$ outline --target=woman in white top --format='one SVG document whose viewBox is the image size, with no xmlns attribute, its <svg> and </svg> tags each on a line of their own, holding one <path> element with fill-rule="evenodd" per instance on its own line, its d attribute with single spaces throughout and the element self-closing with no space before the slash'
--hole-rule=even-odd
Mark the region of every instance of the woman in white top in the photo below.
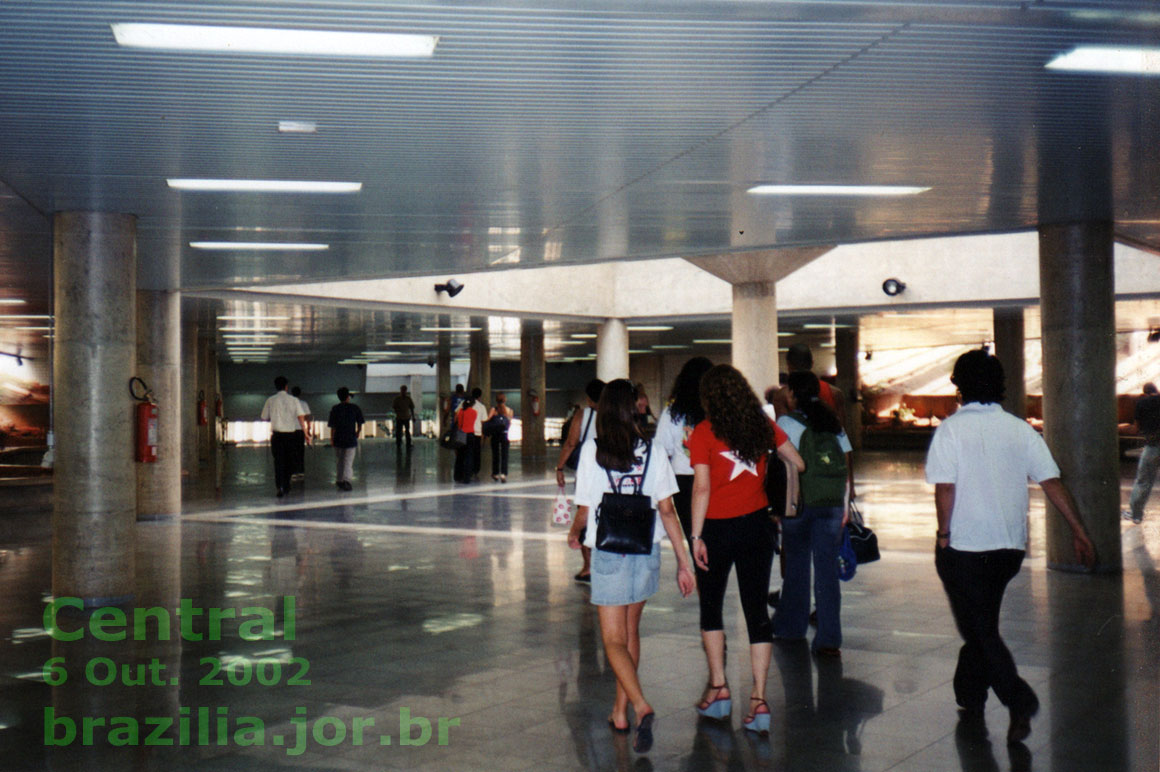
<svg viewBox="0 0 1160 772">
<path fill-rule="evenodd" d="M 690 538 L 692 521 L 692 506 L 691 501 L 694 472 L 689 460 L 689 450 L 686 443 L 693 430 L 706 416 L 701 400 L 700 379 L 712 366 L 712 362 L 705 357 L 694 357 L 686 362 L 675 379 L 668 406 L 663 410 L 657 425 L 655 437 L 663 447 L 676 475 L 679 491 L 673 495 L 673 500 L 686 540 Z M 691 553 L 693 544 L 689 540 L 688 545 Z"/>
<path fill-rule="evenodd" d="M 557 484 L 562 489 L 565 485 L 565 467 L 577 469 L 577 463 L 571 460 L 572 454 L 596 436 L 595 411 L 605 385 L 604 380 L 592 379 L 585 388 L 587 406 L 580 412 L 573 414 L 568 433 L 561 450 L 555 471 Z M 581 551 L 583 563 L 581 569 L 573 578 L 579 582 L 588 583 L 591 579 L 590 571 L 591 553 L 590 547 L 582 546 Z"/>
<path fill-rule="evenodd" d="M 661 561 L 659 542 L 667 533 L 677 560 L 677 582 L 682 595 L 687 597 L 695 588 L 695 579 L 670 496 L 678 489 L 674 474 L 657 442 L 644 439 L 633 419 L 635 398 L 632 383 L 620 378 L 604 387 L 597 411 L 598 439 L 583 446 L 577 472 L 576 502 L 579 508 L 569 534 L 569 545 L 576 550 L 582 542 L 591 548 L 596 548 L 601 500 L 616 487 L 622 493 L 626 482 L 642 495 L 648 495 L 658 515 L 654 528 L 651 554 L 622 554 L 593 549 L 591 602 L 598 606 L 604 650 L 617 678 L 616 698 L 608 722 L 614 732 L 629 732 L 628 706 L 630 701 L 636 715 L 635 749 L 643 754 L 652 746 L 653 709 L 644 697 L 637 673 L 640 659 L 639 624 L 646 600 L 657 591 Z M 595 512 L 591 529 L 587 527 L 590 510 Z"/>
</svg>

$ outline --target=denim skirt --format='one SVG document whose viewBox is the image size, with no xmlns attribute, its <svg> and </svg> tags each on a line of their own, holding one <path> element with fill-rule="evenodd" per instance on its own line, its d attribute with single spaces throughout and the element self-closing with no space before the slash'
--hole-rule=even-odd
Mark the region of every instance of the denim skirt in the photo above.
<svg viewBox="0 0 1160 772">
<path fill-rule="evenodd" d="M 660 565 L 660 544 L 654 543 L 652 551 L 649 555 L 625 555 L 593 549 L 591 559 L 591 603 L 600 606 L 612 606 L 627 605 L 644 601 L 657 592 L 659 583 Z"/>
</svg>

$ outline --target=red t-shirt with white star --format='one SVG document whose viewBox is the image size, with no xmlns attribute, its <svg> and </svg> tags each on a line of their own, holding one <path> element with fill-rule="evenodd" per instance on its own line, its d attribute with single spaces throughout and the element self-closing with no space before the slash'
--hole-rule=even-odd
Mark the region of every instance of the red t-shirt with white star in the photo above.
<svg viewBox="0 0 1160 772">
<path fill-rule="evenodd" d="M 766 459 L 761 457 L 755 465 L 737 459 L 728 446 L 713 433 L 711 423 L 707 418 L 697 425 L 687 442 L 692 466 L 708 465 L 710 473 L 710 496 L 706 519 L 726 519 L 748 514 L 768 506 L 764 488 Z M 789 440 L 785 432 L 771 421 L 775 435 L 775 446 L 780 447 Z"/>
</svg>

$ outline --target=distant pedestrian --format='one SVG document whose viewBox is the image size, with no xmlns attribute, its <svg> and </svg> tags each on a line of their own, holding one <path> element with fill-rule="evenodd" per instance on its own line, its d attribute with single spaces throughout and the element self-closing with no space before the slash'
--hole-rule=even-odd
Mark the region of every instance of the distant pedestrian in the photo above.
<svg viewBox="0 0 1160 772">
<path fill-rule="evenodd" d="M 394 400 L 392 405 L 395 416 L 394 434 L 397 447 L 402 447 L 404 433 L 406 438 L 406 444 L 408 448 L 412 447 L 411 426 L 414 414 L 415 406 L 408 392 L 407 386 L 403 385 Z"/>
<path fill-rule="evenodd" d="M 260 415 L 261 419 L 270 421 L 271 427 L 270 447 L 274 460 L 276 495 L 281 498 L 288 492 L 291 480 L 293 457 L 297 440 L 296 433 L 299 429 L 304 433 L 305 441 L 310 442 L 309 437 L 305 435 L 306 427 L 305 411 L 300 401 L 287 392 L 288 380 L 283 376 L 277 376 L 274 382 L 277 393 L 266 400 Z"/>
<path fill-rule="evenodd" d="M 360 408 L 352 403 L 349 389 L 345 386 L 339 388 L 336 393 L 340 403 L 333 406 L 330 412 L 328 424 L 331 430 L 331 443 L 336 453 L 336 486 L 340 489 L 346 491 L 352 490 L 353 464 L 359 438 L 364 422 L 364 418 Z"/>
<path fill-rule="evenodd" d="M 1010 712 L 1007 744 L 1021 743 L 1030 733 L 1030 720 L 1040 705 L 1034 690 L 1018 673 L 1013 656 L 998 633 L 1001 605 L 1007 584 L 1019 573 L 1027 545 L 1028 480 L 1037 483 L 1071 528 L 1075 558 L 1090 569 L 1097 556 L 1080 520 L 1073 497 L 1060 480 L 1060 473 L 1042 437 L 1026 422 L 1002 410 L 1006 379 L 999 359 L 982 350 L 974 350 L 958 357 L 951 379 L 960 393 L 961 407 L 936 428 L 926 460 L 926 482 L 934 484 L 937 521 L 935 564 L 963 642 L 952 684 L 962 721 L 981 721 L 990 688 Z"/>
<path fill-rule="evenodd" d="M 1136 478 L 1131 492 L 1129 509 L 1123 510 L 1122 514 L 1123 518 L 1137 524 L 1142 522 L 1145 507 L 1151 492 L 1157 473 L 1160 468 L 1160 392 L 1154 384 L 1150 382 L 1143 385 L 1143 394 L 1136 402 L 1134 414 L 1134 425 L 1136 432 L 1144 436 L 1145 442 L 1138 463 Z"/>
<path fill-rule="evenodd" d="M 492 458 L 492 479 L 502 483 L 506 483 L 510 442 L 508 436 L 508 431 L 514 414 L 512 410 L 506 403 L 506 396 L 502 392 L 495 395 L 496 405 L 489 411 L 488 420 L 493 422 L 497 417 L 502 419 L 503 428 L 492 431 L 491 436 Z"/>
<path fill-rule="evenodd" d="M 465 435 L 465 444 L 461 447 L 456 449 L 456 456 L 453 476 L 454 482 L 469 483 L 474 475 L 475 465 L 473 454 L 477 452 L 480 444 L 478 435 L 475 434 L 477 425 L 477 418 L 476 403 L 469 395 L 458 407 L 451 417 L 459 428 Z"/>
</svg>

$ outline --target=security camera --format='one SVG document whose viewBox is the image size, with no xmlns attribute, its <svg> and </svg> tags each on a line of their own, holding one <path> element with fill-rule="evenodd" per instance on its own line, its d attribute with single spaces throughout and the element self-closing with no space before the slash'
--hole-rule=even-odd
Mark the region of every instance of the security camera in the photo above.
<svg viewBox="0 0 1160 772">
<path fill-rule="evenodd" d="M 447 293 L 449 297 L 454 297 L 460 293 L 464 288 L 464 285 L 453 278 L 450 278 L 446 283 L 434 285 L 436 293 L 445 292 Z"/>
<path fill-rule="evenodd" d="M 892 297 L 900 294 L 906 289 L 906 285 L 902 281 L 895 278 L 889 278 L 883 282 L 882 289 L 885 294 Z"/>
</svg>

